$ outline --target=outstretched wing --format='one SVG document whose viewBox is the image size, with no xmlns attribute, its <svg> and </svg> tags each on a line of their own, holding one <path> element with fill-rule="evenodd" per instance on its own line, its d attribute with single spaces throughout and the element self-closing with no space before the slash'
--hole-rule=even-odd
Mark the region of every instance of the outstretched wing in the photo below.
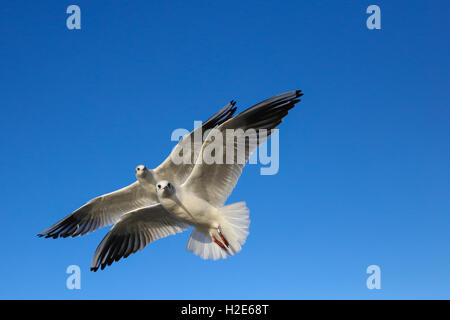
<svg viewBox="0 0 450 320">
<path fill-rule="evenodd" d="M 115 261 L 119 261 L 122 257 L 125 258 L 139 250 L 141 250 L 150 243 L 158 239 L 184 231 L 189 227 L 163 208 L 161 204 L 153 204 L 153 205 L 133 211 L 122 217 L 112 228 L 102 241 L 96 250 L 91 265 L 91 271 L 97 271 L 99 267 L 103 270 L 107 265 L 111 265 Z"/>
<path fill-rule="evenodd" d="M 113 224 L 124 214 L 128 212 L 148 205 L 158 201 L 156 194 L 157 193 L 144 189 L 138 181 L 126 187 L 111 193 L 103 195 L 93 199 L 80 208 L 75 211 L 71 214 L 58 222 L 41 233 L 37 236 L 49 238 L 68 237 L 73 237 L 86 234 L 96 230 L 99 228 Z"/>
<path fill-rule="evenodd" d="M 300 101 L 299 97 L 303 95 L 299 90 L 278 95 L 255 105 L 220 125 L 216 131 L 212 131 L 204 143 L 198 158 L 198 162 L 183 186 L 215 206 L 222 206 L 233 190 L 249 157 L 256 148 L 269 137 L 273 129 L 277 127 L 295 104 Z M 214 148 L 214 155 L 222 155 L 222 164 L 215 162 L 208 164 L 205 160 L 204 154 Z M 220 134 L 222 138 L 222 144 L 211 145 L 217 140 L 216 134 Z"/>
<path fill-rule="evenodd" d="M 103 195 L 92 200 L 74 212 L 41 233 L 37 236 L 49 238 L 68 237 L 73 237 L 86 234 L 108 225 L 115 223 L 124 214 L 131 211 L 148 205 L 152 203 L 158 202 L 156 194 L 153 190 L 145 190 L 137 181 L 129 186 L 111 193 Z M 194 140 L 194 135 L 199 132 L 203 133 L 212 128 L 216 127 L 232 117 L 236 109 L 234 101 L 231 101 L 208 120 L 185 137 L 181 139 L 177 146 L 163 163 L 154 170 L 156 175 L 169 180 L 176 184 L 180 184 L 185 181 L 194 166 L 195 161 L 201 148 L 203 141 L 203 137 L 198 142 Z M 180 150 L 192 150 L 191 158 L 193 159 L 186 164 L 175 164 L 172 160 L 176 152 Z M 186 148 L 187 143 L 191 144 L 190 148 Z"/>
<path fill-rule="evenodd" d="M 180 140 L 166 160 L 154 170 L 156 176 L 166 179 L 177 185 L 182 184 L 188 177 L 194 166 L 205 137 L 204 133 L 209 130 L 216 127 L 231 118 L 236 110 L 235 101 L 232 101 L 224 107 L 200 126 L 182 138 Z M 179 161 L 186 156 L 187 161 Z M 194 139 L 198 135 L 201 139 Z M 187 151 L 189 155 L 182 154 Z"/>
</svg>

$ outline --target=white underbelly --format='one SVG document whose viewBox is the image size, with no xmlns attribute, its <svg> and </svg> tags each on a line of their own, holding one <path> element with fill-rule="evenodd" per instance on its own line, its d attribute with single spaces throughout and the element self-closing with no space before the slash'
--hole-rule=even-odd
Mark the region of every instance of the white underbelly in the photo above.
<svg viewBox="0 0 450 320">
<path fill-rule="evenodd" d="M 185 193 L 183 194 L 179 194 L 176 200 L 174 201 L 173 206 L 171 211 L 180 219 L 187 223 L 196 227 L 202 228 L 206 228 L 213 227 L 217 225 L 217 209 L 212 206 L 207 202 L 195 196 L 190 194 Z"/>
</svg>

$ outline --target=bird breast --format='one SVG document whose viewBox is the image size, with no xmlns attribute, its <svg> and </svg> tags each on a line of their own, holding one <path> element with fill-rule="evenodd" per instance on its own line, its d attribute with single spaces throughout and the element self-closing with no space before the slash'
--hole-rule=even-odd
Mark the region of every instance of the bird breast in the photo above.
<svg viewBox="0 0 450 320">
<path fill-rule="evenodd" d="M 178 192 L 170 198 L 160 199 L 163 206 L 180 219 L 189 224 L 197 227 L 208 228 L 216 224 L 218 219 L 218 210 L 206 201 L 189 192 Z"/>
</svg>

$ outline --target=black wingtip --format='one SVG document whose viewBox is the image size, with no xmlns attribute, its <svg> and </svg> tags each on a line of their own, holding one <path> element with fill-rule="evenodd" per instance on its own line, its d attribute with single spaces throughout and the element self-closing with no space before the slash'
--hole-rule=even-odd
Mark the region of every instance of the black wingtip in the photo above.
<svg viewBox="0 0 450 320">
<path fill-rule="evenodd" d="M 56 239 L 57 237 L 57 235 L 54 235 L 52 236 L 47 233 L 43 233 L 45 232 L 37 234 L 37 237 L 42 238 L 51 238 L 49 237 Z"/>
</svg>

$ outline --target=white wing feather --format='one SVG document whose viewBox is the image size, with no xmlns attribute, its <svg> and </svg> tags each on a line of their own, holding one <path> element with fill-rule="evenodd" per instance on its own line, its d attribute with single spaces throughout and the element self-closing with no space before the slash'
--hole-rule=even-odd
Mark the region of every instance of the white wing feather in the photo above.
<svg viewBox="0 0 450 320">
<path fill-rule="evenodd" d="M 126 187 L 113 192 L 98 197 L 91 200 L 83 206 L 41 233 L 37 236 L 49 238 L 66 237 L 70 236 L 73 237 L 86 234 L 96 230 L 99 228 L 113 224 L 124 214 L 128 212 L 148 205 L 157 201 L 156 191 L 146 189 L 137 181 Z"/>
<path fill-rule="evenodd" d="M 204 140 L 207 136 L 207 132 L 231 118 L 236 110 L 235 101 L 232 101 L 224 107 L 201 125 L 185 136 L 181 139 L 164 162 L 154 169 L 155 174 L 160 180 L 164 179 L 170 181 L 176 185 L 181 185 L 188 177 L 193 169 L 201 149 Z M 177 161 L 184 158 L 186 156 L 182 152 L 186 152 L 187 161 L 180 163 Z M 176 156 L 178 159 L 174 160 Z"/>
<path fill-rule="evenodd" d="M 204 199 L 214 206 L 222 207 L 234 188 L 248 159 L 254 150 L 269 137 L 273 129 L 280 124 L 282 119 L 295 104 L 300 101 L 301 91 L 297 90 L 279 95 L 263 101 L 221 124 L 216 130 L 211 132 L 203 145 L 196 164 L 189 177 L 182 186 Z M 219 133 L 222 137 L 222 144 L 216 143 L 213 149 L 216 155 L 222 155 L 222 161 L 209 164 L 204 161 L 210 146 L 214 141 L 213 136 Z M 228 134 L 230 128 L 235 134 Z"/>
<path fill-rule="evenodd" d="M 161 204 L 153 204 L 153 205 L 133 211 L 122 217 L 107 234 L 98 247 L 94 255 L 91 266 L 91 270 L 95 271 L 99 268 L 103 269 L 107 265 L 111 265 L 112 262 L 120 260 L 123 256 L 125 258 L 139 250 L 141 250 L 150 243 L 158 239 L 184 231 L 189 227 L 163 208 Z"/>
</svg>

